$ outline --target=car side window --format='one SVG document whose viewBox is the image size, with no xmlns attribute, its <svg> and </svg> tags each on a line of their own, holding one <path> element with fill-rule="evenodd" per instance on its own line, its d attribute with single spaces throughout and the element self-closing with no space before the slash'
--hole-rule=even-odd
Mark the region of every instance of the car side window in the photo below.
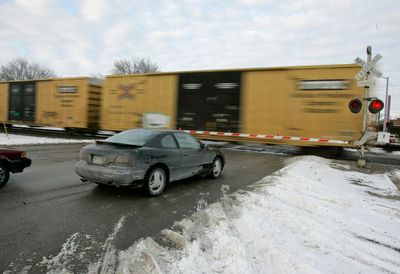
<svg viewBox="0 0 400 274">
<path fill-rule="evenodd" d="M 160 145 L 161 143 L 161 148 L 168 148 L 173 149 L 177 148 L 177 145 L 172 135 L 170 134 L 169 134 L 165 136 L 161 139 Z"/>
<path fill-rule="evenodd" d="M 201 148 L 200 143 L 197 139 L 186 133 L 174 133 L 180 147 L 180 148 L 187 149 L 199 149 Z"/>
</svg>

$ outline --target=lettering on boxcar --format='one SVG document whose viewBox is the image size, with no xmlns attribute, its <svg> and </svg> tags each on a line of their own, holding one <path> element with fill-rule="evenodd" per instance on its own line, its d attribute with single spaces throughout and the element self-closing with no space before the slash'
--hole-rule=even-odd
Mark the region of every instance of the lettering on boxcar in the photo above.
<svg viewBox="0 0 400 274">
<path fill-rule="evenodd" d="M 338 103 L 333 101 L 307 101 L 303 104 L 309 106 L 334 106 L 338 105 Z"/>
<path fill-rule="evenodd" d="M 52 111 L 43 111 L 43 116 L 47 118 L 55 118 L 59 116 L 58 112 Z"/>
<path fill-rule="evenodd" d="M 67 94 L 58 94 L 54 97 L 59 98 L 80 98 L 80 95 L 76 94 L 71 94 L 65 93 Z"/>
<path fill-rule="evenodd" d="M 61 93 L 77 93 L 78 91 L 78 87 L 76 86 L 59 86 L 58 88 L 58 92 Z"/>
<path fill-rule="evenodd" d="M 336 80 L 303 80 L 298 82 L 298 89 L 301 90 L 343 90 L 348 89 L 349 81 L 348 81 L 340 79 Z"/>
<path fill-rule="evenodd" d="M 304 111 L 302 112 L 311 113 L 335 113 L 339 111 L 336 109 L 316 109 L 306 108 L 302 110 Z"/>
<path fill-rule="evenodd" d="M 296 98 L 352 98 L 355 96 L 352 94 L 326 94 L 322 93 L 314 94 L 296 93 L 292 95 L 292 96 Z"/>
</svg>

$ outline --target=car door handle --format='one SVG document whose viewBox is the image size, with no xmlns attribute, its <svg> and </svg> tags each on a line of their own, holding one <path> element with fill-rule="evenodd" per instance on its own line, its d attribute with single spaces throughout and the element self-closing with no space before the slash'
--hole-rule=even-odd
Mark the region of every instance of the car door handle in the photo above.
<svg viewBox="0 0 400 274">
<path fill-rule="evenodd" d="M 189 156 L 189 154 L 187 153 L 183 153 L 183 156 Z"/>
</svg>

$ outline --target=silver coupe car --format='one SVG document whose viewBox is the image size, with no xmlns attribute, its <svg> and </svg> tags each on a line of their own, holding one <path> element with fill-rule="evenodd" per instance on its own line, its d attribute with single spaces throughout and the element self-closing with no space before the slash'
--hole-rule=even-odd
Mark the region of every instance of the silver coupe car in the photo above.
<svg viewBox="0 0 400 274">
<path fill-rule="evenodd" d="M 157 196 L 161 194 L 168 183 L 196 175 L 209 176 L 217 179 L 221 174 L 225 164 L 225 159 L 221 150 L 208 146 L 189 134 L 179 130 L 131 129 L 117 134 L 113 136 L 82 148 L 80 152 L 80 160 L 76 165 L 75 170 L 82 180 L 104 185 L 144 187 L 150 196 Z"/>
</svg>

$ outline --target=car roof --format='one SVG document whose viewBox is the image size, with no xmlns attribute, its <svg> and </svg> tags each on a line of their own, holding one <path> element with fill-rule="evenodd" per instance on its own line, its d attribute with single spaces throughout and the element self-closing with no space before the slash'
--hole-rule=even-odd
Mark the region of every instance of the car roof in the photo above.
<svg viewBox="0 0 400 274">
<path fill-rule="evenodd" d="M 176 132 L 183 133 L 187 133 L 181 130 L 171 129 L 166 129 L 162 128 L 164 129 L 152 128 L 131 128 L 133 129 L 128 129 L 131 130 L 135 129 L 142 130 L 146 130 L 158 132 L 163 133 L 172 133 Z"/>
</svg>

